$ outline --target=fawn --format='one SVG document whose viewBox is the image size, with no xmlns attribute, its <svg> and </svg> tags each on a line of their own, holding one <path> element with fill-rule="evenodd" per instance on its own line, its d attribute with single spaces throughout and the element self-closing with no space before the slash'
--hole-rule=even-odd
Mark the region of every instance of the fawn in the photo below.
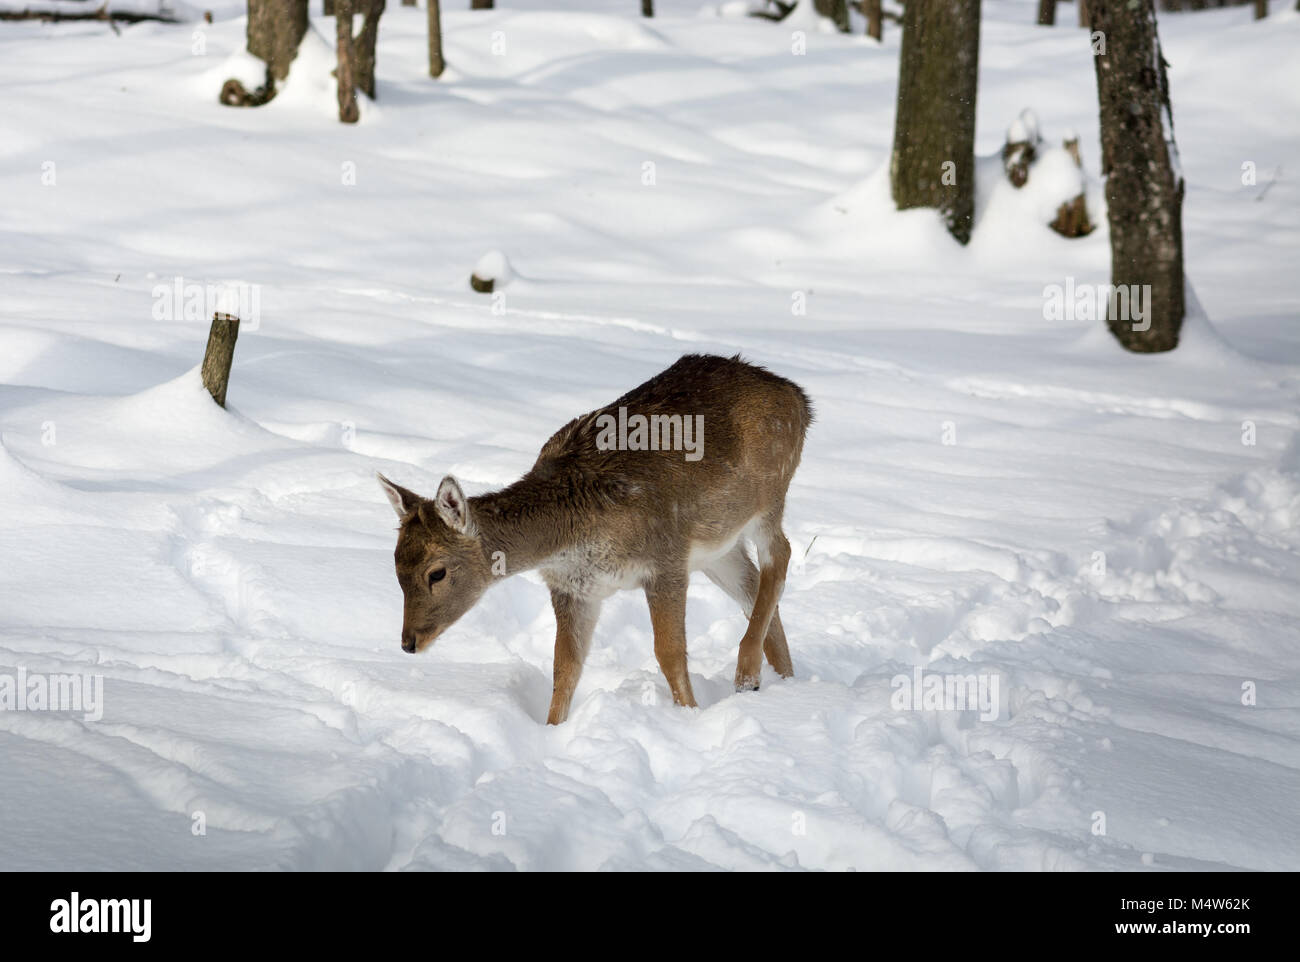
<svg viewBox="0 0 1300 962">
<path fill-rule="evenodd" d="M 505 575 L 536 568 L 550 591 L 556 622 L 553 693 L 547 723 L 565 722 L 603 600 L 619 589 L 642 588 L 649 605 L 656 657 L 678 705 L 696 707 L 687 669 L 685 614 L 689 572 L 699 570 L 742 606 L 750 621 L 740 642 L 735 684 L 737 691 L 758 689 L 763 653 L 779 676 L 793 676 L 791 661 L 778 610 L 791 549 L 782 531 L 783 504 L 813 415 L 809 399 L 797 384 L 734 357 L 690 354 L 607 406 L 572 420 L 547 441 L 530 471 L 505 489 L 467 499 L 454 477 L 444 477 L 433 499 L 425 499 L 379 475 L 380 482 L 401 521 L 395 554 L 396 574 L 404 595 L 403 651 L 421 652 L 476 603 L 488 586 Z M 750 559 L 745 541 L 754 543 L 759 566 Z"/>
</svg>

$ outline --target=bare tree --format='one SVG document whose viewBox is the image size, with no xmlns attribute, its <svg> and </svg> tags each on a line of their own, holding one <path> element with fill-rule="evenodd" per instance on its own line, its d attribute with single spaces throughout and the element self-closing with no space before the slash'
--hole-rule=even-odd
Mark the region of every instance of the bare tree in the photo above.
<svg viewBox="0 0 1300 962">
<path fill-rule="evenodd" d="M 878 41 L 882 40 L 882 0 L 862 0 L 862 11 L 866 19 L 866 35 Z"/>
<path fill-rule="evenodd" d="M 833 21 L 840 31 L 847 33 L 850 29 L 848 6 L 847 0 L 813 0 L 816 13 Z"/>
<path fill-rule="evenodd" d="M 436 78 L 441 76 L 446 67 L 442 46 L 442 39 L 440 17 L 440 0 L 427 0 L 428 6 L 428 36 L 429 70 L 430 76 Z"/>
<path fill-rule="evenodd" d="M 385 0 L 356 0 L 356 6 L 366 11 L 361 31 L 356 39 L 354 47 L 354 74 L 357 87 L 373 100 L 376 96 L 375 79 L 376 49 L 377 35 L 380 19 L 385 9 Z"/>
<path fill-rule="evenodd" d="M 359 118 L 359 110 L 356 100 L 353 41 L 352 32 L 353 0 L 335 0 L 335 10 L 337 46 L 337 85 L 340 122 L 346 123 L 356 123 Z"/>
<path fill-rule="evenodd" d="M 1057 0 L 1039 0 L 1037 24 L 1042 25 L 1055 25 L 1056 5 Z"/>
<path fill-rule="evenodd" d="M 262 86 L 252 91 L 247 91 L 239 79 L 231 78 L 224 83 L 219 98 L 221 103 L 231 106 L 258 106 L 274 99 L 277 84 L 286 79 L 307 26 L 307 0 L 248 0 L 248 19 L 246 31 L 247 51 L 267 63 L 265 78 Z"/>
<path fill-rule="evenodd" d="M 1116 290 L 1145 292 L 1146 314 L 1136 323 L 1108 304 L 1107 326 L 1126 349 L 1147 353 L 1175 349 L 1185 311 L 1181 211 L 1185 183 L 1176 168 L 1176 149 L 1166 67 L 1158 37 L 1154 0 L 1088 0 L 1100 107 L 1102 161 L 1111 245 L 1111 283 Z"/>
<path fill-rule="evenodd" d="M 898 100 L 891 164 L 891 194 L 899 210 L 926 206 L 940 210 L 952 235 L 963 245 L 970 240 L 974 213 L 974 137 L 978 63 L 980 0 L 908 0 L 904 8 Z"/>
<path fill-rule="evenodd" d="M 641 0 L 641 10 L 643 16 L 652 18 L 654 15 L 654 11 L 653 0 Z"/>
<path fill-rule="evenodd" d="M 269 72 L 275 81 L 283 81 L 287 77 L 308 23 L 308 0 L 248 0 L 247 48 L 250 53 L 267 63 Z"/>
</svg>

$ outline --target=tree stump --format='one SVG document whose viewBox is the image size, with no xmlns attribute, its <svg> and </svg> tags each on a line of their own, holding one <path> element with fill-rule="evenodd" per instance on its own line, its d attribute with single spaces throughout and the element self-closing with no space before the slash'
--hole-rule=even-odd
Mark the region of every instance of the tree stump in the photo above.
<svg viewBox="0 0 1300 962">
<path fill-rule="evenodd" d="M 218 405 L 224 408 L 236 341 L 238 336 L 239 318 L 230 314 L 214 313 L 201 370 L 203 384 Z"/>
</svg>

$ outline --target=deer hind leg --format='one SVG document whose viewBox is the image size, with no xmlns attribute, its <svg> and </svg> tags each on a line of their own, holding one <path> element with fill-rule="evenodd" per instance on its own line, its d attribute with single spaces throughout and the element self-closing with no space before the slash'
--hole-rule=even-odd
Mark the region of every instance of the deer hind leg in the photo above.
<svg viewBox="0 0 1300 962">
<path fill-rule="evenodd" d="M 741 640 L 735 682 L 736 691 L 755 690 L 759 688 L 763 648 L 767 648 L 769 660 L 778 672 L 788 677 L 790 661 L 784 634 L 777 620 L 777 605 L 783 589 L 790 555 L 790 547 L 781 529 L 780 514 L 776 513 L 765 519 L 755 538 L 759 564 L 758 588 L 746 632 Z M 774 622 L 778 629 L 776 635 L 769 635 Z"/>
<path fill-rule="evenodd" d="M 567 719 L 573 694 L 579 679 L 600 609 L 599 601 L 584 599 L 552 590 L 551 595 L 556 621 L 556 637 L 554 663 L 554 682 L 552 699 L 547 719 L 547 724 L 558 725 Z"/>
<path fill-rule="evenodd" d="M 760 586 L 760 573 L 741 543 L 737 543 L 729 553 L 703 571 L 709 579 L 740 605 L 746 617 L 752 616 Z M 779 614 L 779 607 L 773 610 L 772 618 L 763 642 L 763 651 L 770 665 L 782 677 L 793 677 L 793 670 L 787 642 Z"/>
<path fill-rule="evenodd" d="M 687 669 L 686 634 L 685 614 L 686 608 L 686 579 L 684 574 L 680 579 L 660 580 L 647 584 L 645 591 L 652 623 L 656 658 L 668 682 L 676 704 L 687 707 L 697 707 L 691 686 Z"/>
</svg>

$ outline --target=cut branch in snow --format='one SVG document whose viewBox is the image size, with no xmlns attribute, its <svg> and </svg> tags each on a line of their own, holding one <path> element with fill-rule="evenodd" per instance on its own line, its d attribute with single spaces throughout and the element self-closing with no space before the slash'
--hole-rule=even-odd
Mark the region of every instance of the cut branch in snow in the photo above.
<svg viewBox="0 0 1300 962">
<path fill-rule="evenodd" d="M 1059 206 L 1055 219 L 1048 225 L 1057 233 L 1069 238 L 1083 237 L 1089 234 L 1096 228 L 1089 218 L 1086 201 L 1086 191 L 1081 191 L 1077 196 Z M 1074 136 L 1063 141 L 1063 147 L 1071 156 L 1077 167 L 1082 168 L 1082 163 L 1078 138 Z"/>
<path fill-rule="evenodd" d="M 1037 157 L 1037 145 L 1042 142 L 1038 131 L 1037 120 L 1032 111 L 1026 109 L 1008 129 L 1002 155 L 1004 170 L 1013 186 L 1020 188 L 1026 183 L 1030 166 Z"/>
<path fill-rule="evenodd" d="M 222 313 L 214 313 L 201 370 L 203 384 L 220 407 L 225 407 L 228 384 L 233 361 L 233 357 L 240 322 L 238 316 Z"/>
<path fill-rule="evenodd" d="M 276 93 L 275 83 L 268 67 L 265 84 L 249 92 L 238 79 L 232 78 L 225 81 L 219 96 L 219 100 L 223 105 L 241 107 L 254 107 L 263 105 L 273 99 Z"/>
</svg>

